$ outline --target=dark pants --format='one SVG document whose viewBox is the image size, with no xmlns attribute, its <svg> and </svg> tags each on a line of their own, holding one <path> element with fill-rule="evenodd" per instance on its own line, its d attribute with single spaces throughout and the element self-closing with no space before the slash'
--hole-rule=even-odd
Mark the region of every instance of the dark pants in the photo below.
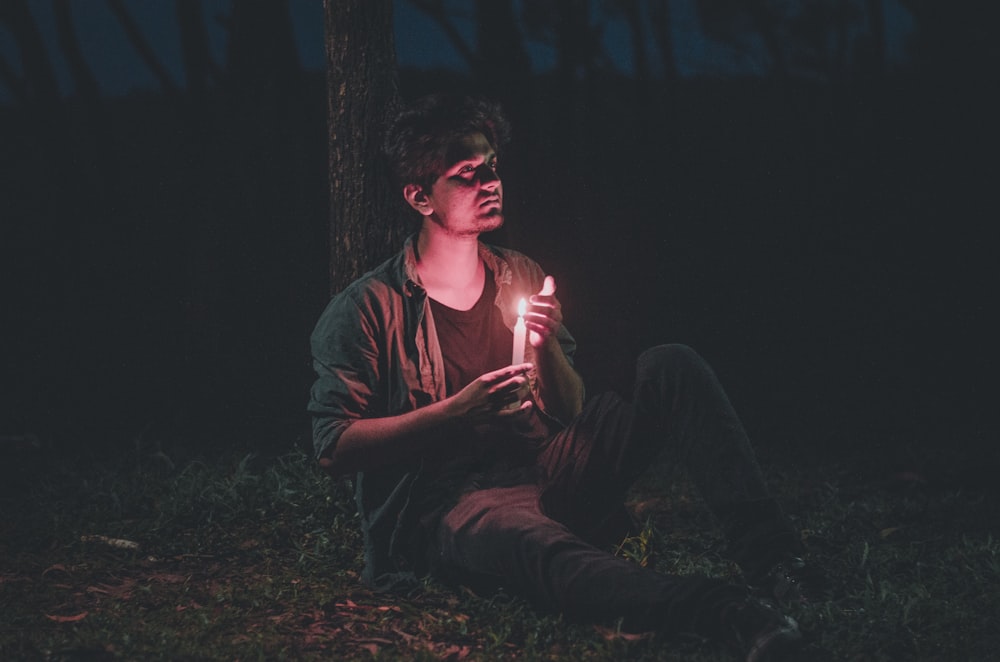
<svg viewBox="0 0 1000 662">
<path fill-rule="evenodd" d="M 622 617 L 624 627 L 634 630 L 694 631 L 710 634 L 720 608 L 745 590 L 708 577 L 665 575 L 614 555 L 590 542 L 602 524 L 620 510 L 630 484 L 663 452 L 688 470 L 711 510 L 721 522 L 735 559 L 748 573 L 775 560 L 783 552 L 796 551 L 797 537 L 767 490 L 743 427 L 711 369 L 692 349 L 676 344 L 649 349 L 638 360 L 635 390 L 631 403 L 611 393 L 590 399 L 573 423 L 550 439 L 537 459 L 546 477 L 539 483 L 477 489 L 464 493 L 440 521 L 436 540 L 442 563 L 479 579 L 488 578 L 539 605 L 581 620 L 610 621 Z"/>
</svg>

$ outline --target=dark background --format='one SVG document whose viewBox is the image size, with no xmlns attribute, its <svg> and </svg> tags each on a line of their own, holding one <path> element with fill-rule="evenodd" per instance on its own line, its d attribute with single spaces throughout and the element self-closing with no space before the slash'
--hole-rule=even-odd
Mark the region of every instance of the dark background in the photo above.
<svg viewBox="0 0 1000 662">
<path fill-rule="evenodd" d="M 515 141 L 502 163 L 509 222 L 493 239 L 531 254 L 554 276 L 590 391 L 628 387 L 635 355 L 653 342 L 683 342 L 697 348 L 715 367 L 758 446 L 797 453 L 803 462 L 868 449 L 879 466 L 949 462 L 951 472 L 990 481 L 997 465 L 995 280 L 996 48 L 984 20 L 958 5 L 927 2 L 788 3 L 755 20 L 733 3 L 675 1 L 670 59 L 647 30 L 644 45 L 649 71 L 644 79 L 620 2 L 577 3 L 575 27 L 558 23 L 558 2 L 539 2 L 554 13 L 519 18 L 528 75 L 505 87 L 464 58 L 435 20 L 406 0 L 396 2 L 401 91 L 406 99 L 435 90 L 497 93 L 513 112 Z M 326 100 L 320 3 L 292 2 L 280 21 L 237 23 L 229 2 L 195 3 L 208 26 L 211 64 L 199 79 L 181 66 L 173 6 L 147 17 L 148 3 L 124 3 L 155 56 L 144 62 L 104 3 L 73 3 L 76 33 L 95 85 L 69 73 L 69 60 L 56 42 L 49 2 L 10 3 L 29 7 L 53 72 L 50 79 L 27 66 L 12 21 L 0 22 L 0 100 L 0 266 L 2 313 L 0 436 L 32 435 L 52 451 L 130 452 L 164 444 L 224 448 L 270 449 L 309 444 L 305 405 L 311 378 L 307 337 L 327 298 Z M 488 57 L 470 3 L 446 3 L 446 20 L 479 56 Z M 887 23 L 874 33 L 871 7 L 881 7 Z"/>
</svg>

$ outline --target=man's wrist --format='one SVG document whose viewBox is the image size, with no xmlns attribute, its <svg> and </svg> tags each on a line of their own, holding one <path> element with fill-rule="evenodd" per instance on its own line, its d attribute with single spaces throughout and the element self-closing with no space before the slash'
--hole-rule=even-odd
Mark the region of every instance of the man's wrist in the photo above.
<svg viewBox="0 0 1000 662">
<path fill-rule="evenodd" d="M 557 338 L 553 335 L 546 337 L 542 344 L 534 348 L 537 357 L 548 359 L 556 355 L 556 353 L 562 351 Z"/>
<path fill-rule="evenodd" d="M 450 424 L 460 416 L 460 412 L 456 409 L 456 397 L 453 395 L 428 405 L 432 416 L 437 425 L 441 426 L 445 426 Z"/>
</svg>

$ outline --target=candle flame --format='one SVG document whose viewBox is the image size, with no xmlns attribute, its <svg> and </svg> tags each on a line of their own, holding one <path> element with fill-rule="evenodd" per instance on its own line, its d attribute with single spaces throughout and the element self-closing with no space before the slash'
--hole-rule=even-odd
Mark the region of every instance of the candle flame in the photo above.
<svg viewBox="0 0 1000 662">
<path fill-rule="evenodd" d="M 518 316 L 523 317 L 526 312 L 526 306 L 527 306 L 525 298 L 521 298 L 518 304 Z"/>
</svg>

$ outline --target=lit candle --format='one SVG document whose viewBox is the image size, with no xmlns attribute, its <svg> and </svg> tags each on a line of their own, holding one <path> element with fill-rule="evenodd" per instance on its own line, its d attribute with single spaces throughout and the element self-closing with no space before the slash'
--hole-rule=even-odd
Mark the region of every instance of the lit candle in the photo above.
<svg viewBox="0 0 1000 662">
<path fill-rule="evenodd" d="M 524 362 L 524 358 L 526 334 L 526 329 L 524 320 L 524 316 L 526 312 L 526 301 L 523 297 L 519 302 L 518 307 L 518 318 L 513 331 L 513 346 L 512 365 L 520 364 Z"/>
</svg>

